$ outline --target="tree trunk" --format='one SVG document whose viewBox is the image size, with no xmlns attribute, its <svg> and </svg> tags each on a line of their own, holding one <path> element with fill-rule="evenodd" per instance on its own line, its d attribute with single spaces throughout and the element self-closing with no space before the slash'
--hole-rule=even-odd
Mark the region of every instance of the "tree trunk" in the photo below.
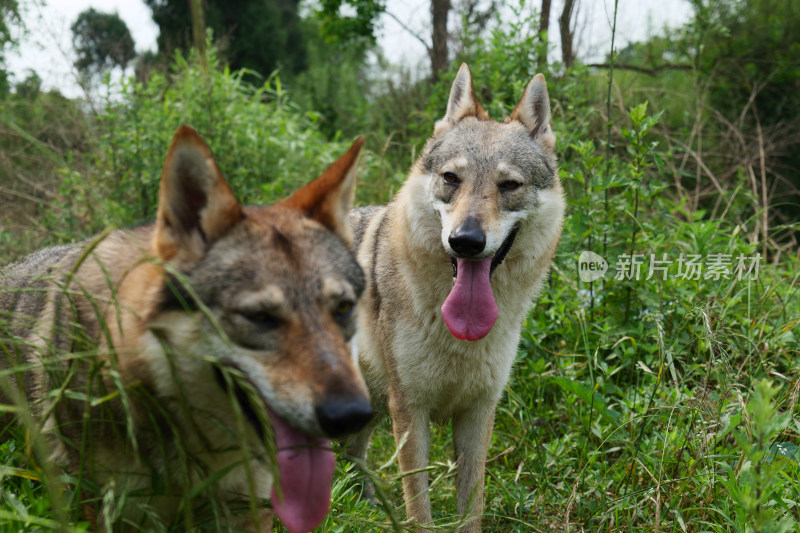
<svg viewBox="0 0 800 533">
<path fill-rule="evenodd" d="M 562 49 L 562 56 L 564 64 L 568 68 L 572 67 L 574 62 L 573 39 L 573 34 L 570 25 L 575 2 L 572 0 L 566 0 L 559 21 Z"/>
<path fill-rule="evenodd" d="M 205 14 L 202 0 L 190 0 L 190 8 L 192 27 L 193 43 L 199 55 L 204 70 L 207 71 L 207 60 L 205 42 Z"/>
<path fill-rule="evenodd" d="M 551 0 L 542 0 L 539 27 L 538 31 L 540 43 L 540 48 L 538 56 L 538 71 L 541 72 L 547 66 L 548 46 L 548 39 L 545 33 L 549 30 L 550 16 Z"/>
<path fill-rule="evenodd" d="M 449 12 L 451 8 L 450 0 L 431 0 L 432 24 L 432 47 L 430 51 L 431 67 L 431 77 L 434 82 L 438 80 L 439 75 L 448 65 L 448 37 L 447 24 Z"/>
</svg>

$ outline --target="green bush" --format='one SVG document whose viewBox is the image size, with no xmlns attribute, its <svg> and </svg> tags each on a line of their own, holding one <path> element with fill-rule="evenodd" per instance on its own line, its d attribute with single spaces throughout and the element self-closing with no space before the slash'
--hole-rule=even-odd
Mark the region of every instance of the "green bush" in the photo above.
<svg viewBox="0 0 800 533">
<path fill-rule="evenodd" d="M 206 66 L 196 57 L 187 59 L 177 54 L 170 74 L 154 73 L 146 84 L 128 80 L 118 88 L 106 83 L 108 97 L 104 111 L 97 118 L 91 166 L 82 171 L 62 170 L 63 176 L 59 192 L 65 209 L 50 212 L 49 225 L 61 241 L 94 233 L 108 226 L 125 226 L 154 218 L 162 165 L 171 138 L 180 123 L 192 125 L 206 141 L 238 198 L 245 203 L 266 203 L 288 195 L 291 191 L 315 177 L 347 149 L 348 144 L 327 141 L 317 130 L 313 121 L 290 102 L 278 77 L 270 77 L 258 88 L 242 81 L 243 71 L 233 73 L 219 65 L 214 49 L 210 47 Z"/>
<path fill-rule="evenodd" d="M 9 95 L 0 104 L 0 264 L 4 264 L 23 254 L 52 241 L 49 227 L 44 222 L 45 214 L 60 208 L 57 197 L 61 169 L 68 167 L 78 170 L 83 167 L 88 146 L 87 131 L 90 120 L 83 112 L 79 103 L 65 98 L 56 91 L 40 92 L 36 75 L 31 75 L 16 88 L 17 92 Z"/>
</svg>

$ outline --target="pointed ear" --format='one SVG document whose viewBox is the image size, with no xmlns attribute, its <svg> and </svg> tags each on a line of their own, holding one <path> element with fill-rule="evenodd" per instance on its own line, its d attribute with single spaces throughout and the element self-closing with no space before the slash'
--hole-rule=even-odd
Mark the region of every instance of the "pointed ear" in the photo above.
<svg viewBox="0 0 800 533">
<path fill-rule="evenodd" d="M 242 210 L 219 169 L 208 147 L 195 130 L 182 124 L 174 135 L 164 163 L 159 193 L 159 203 L 154 241 L 156 252 L 162 260 L 178 262 L 192 262 L 202 257 L 210 244 L 221 237 L 242 218 Z"/>
<path fill-rule="evenodd" d="M 529 83 L 522 97 L 510 116 L 510 120 L 516 120 L 522 123 L 527 129 L 532 138 L 540 140 L 553 150 L 555 146 L 555 137 L 549 125 L 550 117 L 550 103 L 545 79 L 542 74 L 537 74 Z"/>
<path fill-rule="evenodd" d="M 488 115 L 478 103 L 469 67 L 463 62 L 452 84 L 445 117 L 439 122 L 443 125 L 454 125 L 465 117 L 472 116 L 481 119 L 488 119 Z"/>
<path fill-rule="evenodd" d="M 295 192 L 288 198 L 279 203 L 283 205 L 300 211 L 310 218 L 320 223 L 341 237 L 349 247 L 352 243 L 352 235 L 348 221 L 348 213 L 352 207 L 354 198 L 357 159 L 364 142 L 364 137 L 358 137 L 347 152 L 336 161 L 319 177 Z"/>
</svg>

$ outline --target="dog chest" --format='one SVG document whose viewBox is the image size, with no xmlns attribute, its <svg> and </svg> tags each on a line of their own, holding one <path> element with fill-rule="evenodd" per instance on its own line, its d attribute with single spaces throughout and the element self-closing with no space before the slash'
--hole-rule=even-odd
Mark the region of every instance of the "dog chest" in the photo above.
<svg viewBox="0 0 800 533">
<path fill-rule="evenodd" d="M 457 341 L 441 324 L 432 331 L 415 328 L 404 328 L 398 331 L 393 344 L 394 362 L 399 380 L 409 402 L 429 410 L 433 419 L 446 418 L 457 412 L 476 404 L 495 403 L 500 398 L 516 354 L 516 336 L 511 332 L 505 335 L 502 326 L 489 337 L 497 335 L 497 339 L 488 338 L 479 342 Z"/>
</svg>

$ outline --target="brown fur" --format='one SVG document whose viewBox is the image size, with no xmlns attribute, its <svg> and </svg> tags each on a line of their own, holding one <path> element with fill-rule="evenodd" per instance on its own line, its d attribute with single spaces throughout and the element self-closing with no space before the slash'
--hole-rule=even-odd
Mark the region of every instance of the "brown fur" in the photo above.
<svg viewBox="0 0 800 533">
<path fill-rule="evenodd" d="M 351 236 L 344 217 L 352 202 L 356 160 L 363 141 L 359 141 L 316 181 L 297 191 L 290 199 L 265 207 L 240 206 L 204 142 L 190 127 L 182 126 L 176 133 L 165 160 L 156 223 L 116 232 L 87 243 L 46 249 L 4 269 L 0 275 L 0 327 L 3 331 L 1 367 L 16 370 L 0 383 L 1 399 L 20 405 L 24 421 L 47 436 L 51 459 L 73 476 L 80 474 L 103 491 L 92 496 L 111 503 L 96 516 L 122 516 L 107 527 L 136 530 L 178 520 L 196 525 L 202 521 L 198 511 L 213 501 L 222 513 L 216 527 L 270 531 L 272 519 L 267 505 L 276 468 L 267 409 L 311 437 L 357 430 L 370 414 L 367 390 L 347 344 L 354 333 L 355 312 L 348 312 L 364 288 L 364 275 L 347 248 Z M 230 469 L 190 502 L 187 495 L 203 481 Z M 92 408 L 82 398 L 94 400 Z"/>
</svg>

